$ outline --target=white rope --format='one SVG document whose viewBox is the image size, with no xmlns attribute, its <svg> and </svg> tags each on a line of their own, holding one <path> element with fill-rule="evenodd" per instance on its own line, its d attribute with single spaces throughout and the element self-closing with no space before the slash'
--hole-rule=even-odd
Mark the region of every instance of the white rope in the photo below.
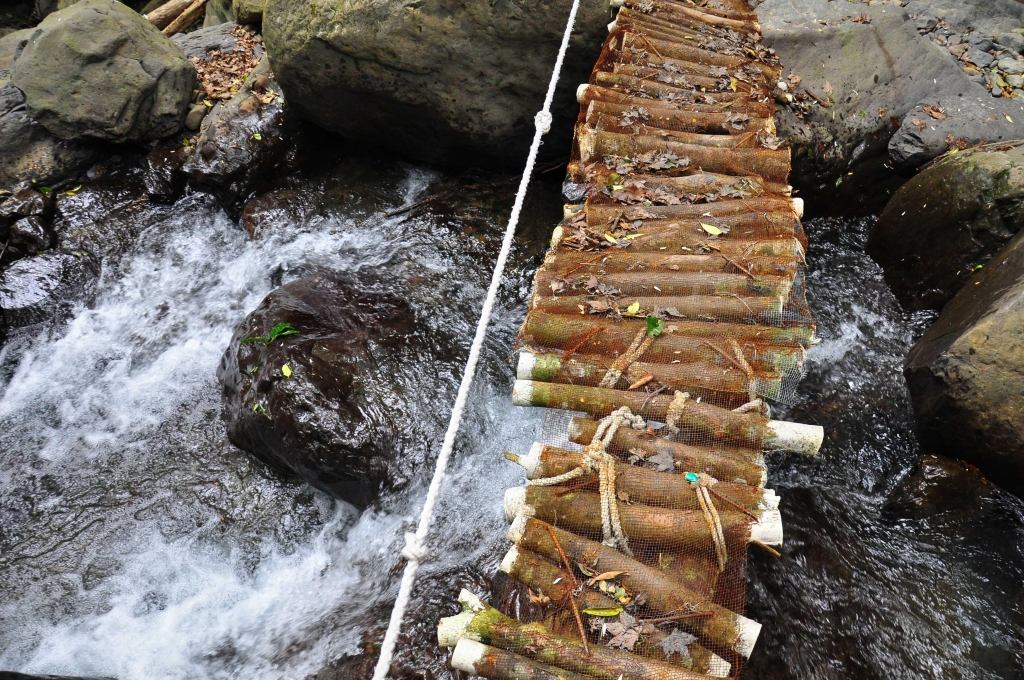
<svg viewBox="0 0 1024 680">
<path fill-rule="evenodd" d="M 573 1 L 542 108 L 535 116 L 535 133 L 498 257 L 493 271 L 490 285 L 483 306 L 458 393 L 424 504 L 419 519 L 417 532 L 405 534 L 406 546 L 402 553 L 407 562 L 372 680 L 385 680 L 389 672 L 397 639 L 411 595 L 412 588 L 420 563 L 428 554 L 424 544 L 432 522 L 434 510 L 463 415 L 505 266 L 541 143 L 543 135 L 550 131 L 552 119 L 550 110 L 579 6 L 580 0 Z"/>
</svg>

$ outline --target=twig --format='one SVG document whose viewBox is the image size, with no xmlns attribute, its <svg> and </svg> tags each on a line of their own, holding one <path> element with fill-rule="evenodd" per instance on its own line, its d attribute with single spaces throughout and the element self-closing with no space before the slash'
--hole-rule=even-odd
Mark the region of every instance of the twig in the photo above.
<svg viewBox="0 0 1024 680">
<path fill-rule="evenodd" d="M 756 319 L 757 315 L 743 299 L 739 295 L 735 293 L 729 294 L 739 300 L 751 315 L 753 317 Z"/>
<path fill-rule="evenodd" d="M 637 33 L 636 35 L 642 39 L 655 53 L 659 58 L 664 59 L 663 55 L 662 55 L 644 35 Z"/>
<path fill-rule="evenodd" d="M 447 192 L 440 192 L 404 207 L 385 213 L 383 217 L 388 218 L 408 212 L 433 200 L 445 194 Z"/>
<path fill-rule="evenodd" d="M 588 642 L 585 630 L 576 600 L 576 591 L 580 587 L 572 568 L 561 546 L 553 529 L 550 525 L 544 524 L 547 529 L 562 560 L 565 568 L 569 574 L 573 587 L 569 597 L 571 607 L 578 626 L 582 644 L 587 655 L 590 655 Z"/>
<path fill-rule="evenodd" d="M 776 557 L 781 557 L 781 553 L 772 547 L 758 540 L 755 539 L 750 541 L 752 543 L 764 549 Z"/>
<path fill-rule="evenodd" d="M 588 334 L 576 344 L 564 351 L 560 358 L 563 361 L 578 350 L 604 329 L 599 326 Z"/>
<path fill-rule="evenodd" d="M 831 107 L 831 103 L 828 102 L 821 99 L 811 91 L 805 88 L 804 91 L 806 93 L 820 105 L 823 107 L 827 108 Z"/>
<path fill-rule="evenodd" d="M 702 344 L 706 344 L 720 354 L 721 356 L 729 361 L 737 368 L 747 376 L 748 372 L 743 365 L 737 362 L 736 358 L 726 353 L 714 344 L 707 340 L 701 340 Z"/>
<path fill-rule="evenodd" d="M 653 624 L 692 618 L 715 618 L 716 616 L 715 612 L 709 611 L 704 612 L 690 612 L 656 618 L 638 620 L 639 623 L 651 623 Z"/>
<path fill-rule="evenodd" d="M 723 254 L 720 256 L 727 261 L 727 262 L 741 271 L 751 278 L 755 278 L 750 270 L 734 260 Z"/>
<path fill-rule="evenodd" d="M 658 389 L 654 391 L 649 393 L 642 404 L 638 412 L 642 411 L 653 397 L 657 395 L 666 390 L 670 386 L 664 383 Z"/>
<path fill-rule="evenodd" d="M 5 253 L 8 246 L 10 242 L 10 238 L 4 244 L 3 249 L 0 249 L 0 259 L 3 259 L 2 258 Z"/>
<path fill-rule="evenodd" d="M 739 504 L 715 490 L 713 487 L 707 487 L 712 495 L 731 505 L 741 512 L 752 518 L 756 521 L 760 521 L 758 517 Z"/>
</svg>

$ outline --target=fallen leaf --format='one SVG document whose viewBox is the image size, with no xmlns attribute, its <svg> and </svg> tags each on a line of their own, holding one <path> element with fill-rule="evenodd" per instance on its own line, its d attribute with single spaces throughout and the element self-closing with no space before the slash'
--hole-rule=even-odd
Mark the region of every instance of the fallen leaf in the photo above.
<svg viewBox="0 0 1024 680">
<path fill-rule="evenodd" d="M 927 126 L 927 124 L 923 122 L 918 118 L 913 118 L 910 122 L 921 130 L 925 129 Z"/>
<path fill-rule="evenodd" d="M 609 571 L 593 576 L 587 584 L 591 586 L 600 581 L 608 581 L 626 573 L 623 571 Z"/>
<path fill-rule="evenodd" d="M 1005 119 L 1009 122 L 1012 123 L 1014 122 L 1012 118 L 1007 114 L 1004 114 Z"/>
<path fill-rule="evenodd" d="M 659 318 L 655 316 L 647 316 L 646 321 L 647 331 L 647 335 L 652 338 L 660 335 L 664 331 L 665 327 L 663 321 Z"/>
<path fill-rule="evenodd" d="M 723 230 L 716 226 L 708 224 L 702 222 L 700 225 L 704 231 L 713 236 L 718 236 L 724 234 Z"/>
<path fill-rule="evenodd" d="M 823 91 L 827 96 L 831 96 L 834 92 L 833 86 L 827 81 L 826 81 L 823 87 Z"/>
<path fill-rule="evenodd" d="M 927 105 L 923 105 L 922 108 L 931 118 L 938 120 L 943 120 L 948 118 L 941 107 Z"/>
<path fill-rule="evenodd" d="M 597 573 L 590 569 L 581 563 L 577 563 L 577 567 L 584 575 L 592 577 Z"/>
<path fill-rule="evenodd" d="M 531 589 L 527 589 L 529 597 L 531 603 L 539 605 L 545 605 L 550 604 L 551 601 L 549 597 L 545 595 L 539 590 L 536 595 Z"/>
<path fill-rule="evenodd" d="M 634 315 L 638 313 L 640 308 L 640 304 L 637 300 L 628 306 L 626 312 L 630 315 Z"/>
<path fill-rule="evenodd" d="M 259 133 L 254 133 L 252 136 L 253 139 L 259 141 L 262 139 L 262 135 Z"/>
<path fill-rule="evenodd" d="M 612 607 L 590 607 L 582 610 L 582 613 L 593 616 L 606 617 L 612 617 L 617 616 L 625 610 L 622 606 L 616 606 Z"/>
<path fill-rule="evenodd" d="M 674 629 L 671 634 L 660 640 L 655 643 L 661 648 L 668 660 L 675 654 L 677 654 L 684 659 L 690 658 L 689 647 L 697 638 L 690 634 L 682 631 L 678 629 Z"/>
<path fill-rule="evenodd" d="M 553 279 L 549 285 L 553 293 L 557 294 L 563 291 L 565 287 L 564 281 L 557 279 Z"/>
<path fill-rule="evenodd" d="M 292 375 L 292 370 L 288 364 L 284 364 L 281 368 L 281 372 L 286 378 L 290 378 Z"/>
<path fill-rule="evenodd" d="M 675 462 L 671 453 L 664 451 L 648 458 L 647 461 L 655 465 L 658 472 L 664 472 L 674 470 L 675 466 Z"/>
<path fill-rule="evenodd" d="M 792 72 L 788 75 L 788 80 L 791 86 L 796 87 L 800 85 L 802 81 L 802 77 Z"/>
</svg>

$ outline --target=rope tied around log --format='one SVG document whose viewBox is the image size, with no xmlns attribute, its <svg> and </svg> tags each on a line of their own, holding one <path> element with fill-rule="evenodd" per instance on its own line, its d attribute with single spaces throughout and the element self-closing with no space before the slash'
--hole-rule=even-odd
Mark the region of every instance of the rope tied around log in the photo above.
<svg viewBox="0 0 1024 680">
<path fill-rule="evenodd" d="M 676 391 L 674 397 L 667 410 L 666 419 L 666 427 L 670 432 L 675 433 L 679 431 L 678 423 L 682 417 L 685 406 L 690 397 L 689 392 Z"/>
<path fill-rule="evenodd" d="M 600 381 L 599 388 L 614 388 L 630 365 L 646 352 L 654 341 L 654 337 L 649 335 L 646 330 L 641 330 L 634 339 L 628 349 L 616 359 Z"/>
<path fill-rule="evenodd" d="M 719 481 L 705 473 L 686 472 L 685 477 L 686 481 L 694 488 L 699 505 L 707 523 L 714 543 L 716 555 L 720 571 L 724 571 L 728 557 L 724 534 L 719 514 L 711 497 L 711 487 Z"/>
<path fill-rule="evenodd" d="M 621 524 L 615 486 L 616 474 L 616 458 L 606 451 L 618 430 L 624 423 L 637 430 L 644 430 L 648 426 L 642 417 L 632 413 L 628 406 L 623 406 L 601 420 L 591 441 L 582 451 L 582 460 L 579 466 L 561 475 L 527 481 L 527 486 L 550 486 L 559 485 L 584 475 L 596 472 L 599 473 L 603 543 L 629 556 L 634 557 Z"/>
</svg>

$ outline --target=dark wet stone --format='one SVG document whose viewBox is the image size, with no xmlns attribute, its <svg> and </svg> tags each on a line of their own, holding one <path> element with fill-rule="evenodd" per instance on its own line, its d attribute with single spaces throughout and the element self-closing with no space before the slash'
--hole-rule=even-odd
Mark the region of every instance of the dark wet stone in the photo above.
<svg viewBox="0 0 1024 680">
<path fill-rule="evenodd" d="M 9 227 L 10 244 L 21 247 L 26 253 L 38 253 L 52 246 L 53 235 L 46 221 L 40 216 L 33 216 L 22 218 Z"/>
<path fill-rule="evenodd" d="M 48 195 L 29 187 L 21 187 L 0 204 L 0 221 L 35 215 L 39 216 L 52 214 L 54 203 L 53 199 Z"/>
<path fill-rule="evenodd" d="M 254 197 L 245 203 L 242 213 L 242 225 L 255 240 L 264 236 L 265 225 L 272 223 L 279 223 L 284 219 L 291 218 L 297 222 L 301 223 L 309 218 L 311 210 L 315 205 L 315 201 L 308 200 L 299 192 L 289 189 L 277 189 Z"/>
<path fill-rule="evenodd" d="M 180 147 L 172 148 L 158 148 L 150 151 L 142 162 L 141 180 L 145 189 L 146 194 L 153 200 L 163 202 L 170 202 L 179 197 L 184 188 L 185 180 L 183 169 L 185 158 L 184 149 Z"/>
<path fill-rule="evenodd" d="M 388 296 L 363 293 L 359 288 L 321 274 L 294 281 L 270 293 L 236 330 L 218 371 L 224 397 L 224 415 L 230 441 L 277 469 L 296 473 L 314 486 L 361 507 L 367 505 L 382 488 L 398 478 L 407 462 L 393 448 L 402 419 L 402 396 L 394 393 L 393 371 L 402 370 L 396 362 L 415 321 L 406 303 Z M 300 333 L 271 341 L 241 342 L 245 338 L 268 335 L 277 324 L 289 323 Z M 283 366 L 289 366 L 291 377 L 284 376 Z"/>
<path fill-rule="evenodd" d="M 886 502 L 886 510 L 897 516 L 913 519 L 923 519 L 944 513 L 954 513 L 965 519 L 972 518 L 982 512 L 985 501 L 993 496 L 993 489 L 977 467 L 968 463 L 936 455 L 924 455 L 919 458 L 912 473 L 901 481 Z"/>
<path fill-rule="evenodd" d="M 128 249 L 138 236 L 165 207 L 153 205 L 144 188 L 139 182 L 122 182 L 112 177 L 109 182 L 99 182 L 88 185 L 73 196 L 60 196 L 54 226 L 58 234 L 58 245 L 62 251 L 88 255 L 98 264 L 111 257 L 118 257 Z"/>
<path fill-rule="evenodd" d="M 70 312 L 75 302 L 87 295 L 94 277 L 84 259 L 72 254 L 57 252 L 48 252 L 18 260 L 0 272 L 0 310 L 9 328 L 21 327 Z"/>
</svg>

